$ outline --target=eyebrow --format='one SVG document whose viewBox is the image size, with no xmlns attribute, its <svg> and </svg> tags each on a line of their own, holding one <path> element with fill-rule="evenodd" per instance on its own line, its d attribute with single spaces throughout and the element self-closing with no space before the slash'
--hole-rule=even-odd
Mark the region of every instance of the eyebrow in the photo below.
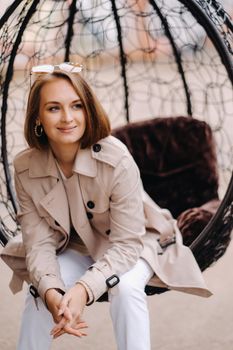
<svg viewBox="0 0 233 350">
<path fill-rule="evenodd" d="M 49 101 L 45 103 L 44 106 L 48 105 L 49 104 L 60 104 L 60 102 L 56 101 Z M 81 99 L 76 99 L 78 100 L 74 100 L 70 103 L 77 103 L 81 102 Z"/>
</svg>

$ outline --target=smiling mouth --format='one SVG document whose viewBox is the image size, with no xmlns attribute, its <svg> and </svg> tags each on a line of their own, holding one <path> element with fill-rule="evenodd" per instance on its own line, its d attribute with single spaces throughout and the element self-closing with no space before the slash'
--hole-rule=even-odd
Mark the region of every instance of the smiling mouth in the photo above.
<svg viewBox="0 0 233 350">
<path fill-rule="evenodd" d="M 77 127 L 75 126 L 67 128 L 57 128 L 58 130 L 64 132 L 68 132 L 73 130 Z"/>
</svg>

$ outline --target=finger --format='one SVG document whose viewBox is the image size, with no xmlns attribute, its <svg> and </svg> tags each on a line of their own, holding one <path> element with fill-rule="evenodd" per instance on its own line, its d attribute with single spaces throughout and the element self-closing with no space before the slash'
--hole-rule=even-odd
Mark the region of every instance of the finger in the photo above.
<svg viewBox="0 0 233 350">
<path fill-rule="evenodd" d="M 72 314 L 69 308 L 67 307 L 66 307 L 63 313 L 63 316 L 69 321 L 73 320 L 72 319 Z"/>
<path fill-rule="evenodd" d="M 69 308 L 67 306 L 66 309 L 65 309 L 61 319 L 54 321 L 57 323 L 51 331 L 50 334 L 53 335 L 62 329 L 67 323 L 72 321 L 73 317 L 72 318 L 72 314 Z"/>
<path fill-rule="evenodd" d="M 88 336 L 86 335 L 88 334 L 80 331 L 77 331 L 71 328 L 71 329 L 66 331 L 66 332 L 62 330 L 59 332 L 53 335 L 53 339 L 55 339 L 66 333 L 67 334 L 75 336 L 81 338 L 84 336 Z"/>
<path fill-rule="evenodd" d="M 50 333 L 52 335 L 53 335 L 58 332 L 62 329 L 64 328 L 64 327 L 67 323 L 68 322 L 67 319 L 63 318 L 62 319 L 58 324 L 57 324 L 53 327 Z"/>
<path fill-rule="evenodd" d="M 63 329 L 61 330 L 55 334 L 53 336 L 54 340 L 55 339 L 62 335 L 66 333 Z"/>
<path fill-rule="evenodd" d="M 73 335 L 78 337 L 87 336 L 87 333 L 78 329 L 76 329 L 69 325 L 67 325 L 64 327 L 64 331 L 68 334 Z"/>
<path fill-rule="evenodd" d="M 73 319 L 72 314 L 69 308 L 66 308 L 64 311 L 64 313 L 60 315 L 53 316 L 54 320 L 55 323 L 58 324 L 62 321 L 60 320 L 62 320 L 66 319 L 68 323 L 69 322 L 73 320 L 71 319 Z"/>
<path fill-rule="evenodd" d="M 52 334 L 54 339 L 59 337 L 60 336 L 65 333 L 76 336 L 80 337 L 85 336 L 87 336 L 87 333 L 79 330 L 81 329 L 88 328 L 88 326 L 85 322 L 81 322 L 81 323 L 74 325 L 76 326 L 70 326 L 72 325 L 68 324 L 67 325 L 63 327 L 65 328 L 59 330 Z"/>
<path fill-rule="evenodd" d="M 60 305 L 59 304 L 58 316 L 62 315 L 65 311 L 66 307 L 67 308 L 70 301 L 70 299 L 69 295 L 67 295 L 65 294 L 62 299 Z"/>
<path fill-rule="evenodd" d="M 81 322 L 75 325 L 73 325 L 71 326 L 75 329 L 79 329 L 88 328 L 88 324 L 87 326 L 86 322 Z"/>
<path fill-rule="evenodd" d="M 57 311 L 58 314 L 57 315 L 55 323 L 59 324 L 58 323 L 63 319 L 66 319 L 68 321 L 72 321 L 73 317 L 71 312 L 69 308 L 67 306 L 62 314 L 59 314 L 61 313 Z"/>
<path fill-rule="evenodd" d="M 64 328 L 59 328 L 61 329 L 52 330 L 50 334 L 55 338 L 56 337 L 61 335 L 65 333 L 65 332 Z"/>
</svg>

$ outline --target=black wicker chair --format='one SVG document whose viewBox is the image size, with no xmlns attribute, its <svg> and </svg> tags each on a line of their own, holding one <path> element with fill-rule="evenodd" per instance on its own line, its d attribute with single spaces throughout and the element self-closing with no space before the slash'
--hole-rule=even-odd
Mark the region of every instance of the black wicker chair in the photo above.
<svg viewBox="0 0 233 350">
<path fill-rule="evenodd" d="M 160 205 L 169 207 L 177 218 L 182 232 L 186 231 L 185 242 L 190 246 L 203 270 L 223 255 L 230 241 L 233 219 L 232 137 L 230 133 L 232 126 L 231 116 L 233 107 L 232 85 L 233 81 L 233 25 L 230 17 L 221 5 L 215 0 L 171 0 L 126 1 L 97 1 L 88 6 L 88 2 L 73 1 L 69 7 L 66 1 L 47 2 L 43 0 L 27 1 L 15 0 L 0 20 L 0 35 L 1 57 L 0 62 L 1 92 L 1 150 L 0 183 L 1 215 L 0 240 L 3 245 L 20 230 L 16 221 L 16 202 L 12 178 L 12 160 L 15 154 L 25 146 L 22 135 L 22 126 L 31 66 L 45 62 L 78 61 L 82 62 L 86 68 L 83 74 L 90 82 L 109 114 L 115 134 L 124 139 L 126 132 L 133 136 L 134 150 L 138 150 L 138 137 L 153 140 L 151 128 L 157 129 L 154 135 L 167 143 L 176 128 L 178 133 L 179 125 L 202 125 L 203 130 L 209 130 L 215 139 L 218 169 L 222 189 L 218 192 L 217 179 L 211 184 L 207 181 L 201 191 L 208 196 L 204 200 L 191 201 L 179 208 L 177 197 L 171 198 L 171 206 L 166 202 L 167 194 L 167 185 L 161 185 L 159 195 L 149 174 L 143 174 L 145 187 Z M 195 136 L 194 127 L 185 132 L 186 138 L 177 137 L 185 149 Z M 142 152 L 137 160 L 140 167 L 140 159 L 146 160 Z M 192 226 L 195 214 L 199 224 Z M 208 185 L 212 186 L 213 193 L 208 195 Z M 132 123 L 143 119 L 149 121 L 136 124 Z M 206 208 L 205 204 L 211 200 L 211 204 Z M 188 117 L 175 118 L 181 114 Z M 206 123 L 197 123 L 196 119 L 201 120 Z M 202 135 L 199 140 L 205 144 Z M 197 192 L 193 181 L 193 191 Z M 178 175 L 174 173 L 174 178 L 178 179 Z M 206 172 L 207 179 L 211 173 Z"/>
</svg>

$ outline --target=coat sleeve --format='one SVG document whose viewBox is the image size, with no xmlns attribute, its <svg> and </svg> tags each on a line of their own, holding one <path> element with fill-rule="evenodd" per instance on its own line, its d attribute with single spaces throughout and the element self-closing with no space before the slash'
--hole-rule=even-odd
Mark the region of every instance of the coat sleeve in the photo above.
<svg viewBox="0 0 233 350">
<path fill-rule="evenodd" d="M 110 228 L 111 232 L 109 236 L 110 243 L 110 247 L 102 257 L 96 261 L 86 273 L 82 277 L 80 282 L 85 284 L 91 289 L 93 296 L 93 300 L 97 299 L 107 290 L 106 279 L 115 274 L 119 276 L 128 271 L 135 265 L 141 254 L 143 247 L 142 238 L 145 233 L 145 221 L 142 197 L 142 191 L 140 175 L 138 168 L 133 159 L 128 153 L 125 153 L 120 162 L 114 170 L 112 181 L 110 197 Z"/>
<path fill-rule="evenodd" d="M 56 256 L 56 250 L 58 247 L 60 238 L 60 234 L 56 231 L 50 228 L 49 225 L 44 218 L 40 216 L 28 192 L 24 188 L 17 173 L 15 171 L 15 186 L 19 204 L 18 219 L 21 226 L 24 248 L 25 246 L 26 264 L 29 276 L 31 282 L 37 290 L 42 299 L 44 300 L 45 292 L 51 288 L 57 288 L 65 291 L 65 287 L 60 275 L 60 271 Z"/>
</svg>

